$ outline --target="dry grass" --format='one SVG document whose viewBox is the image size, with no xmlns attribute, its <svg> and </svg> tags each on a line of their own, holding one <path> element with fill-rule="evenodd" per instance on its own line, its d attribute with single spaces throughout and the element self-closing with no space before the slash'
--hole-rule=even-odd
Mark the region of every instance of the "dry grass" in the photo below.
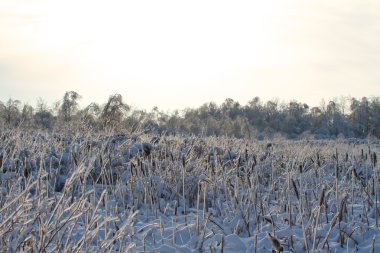
<svg viewBox="0 0 380 253">
<path fill-rule="evenodd" d="M 225 248 L 225 236 L 235 234 L 243 238 L 253 238 L 255 251 L 267 246 L 266 233 L 270 232 L 286 251 L 293 251 L 297 248 L 309 252 L 316 252 L 333 244 L 332 237 L 337 237 L 341 246 L 357 247 L 362 233 L 378 228 L 379 167 L 374 160 L 375 154 L 379 152 L 379 145 L 345 141 L 299 141 L 273 140 L 273 146 L 264 142 L 213 137 L 207 138 L 164 136 L 149 153 L 144 149 L 133 155 L 134 138 L 119 135 L 61 134 L 18 132 L 1 133 L 0 140 L 0 174 L 1 178 L 0 195 L 0 247 L 12 252 L 20 251 L 33 252 L 82 252 L 95 250 L 101 252 L 152 250 L 164 244 L 175 246 L 180 245 L 210 251 Z M 137 143 L 148 142 L 152 136 L 143 134 L 137 137 Z M 219 244 L 208 244 L 209 240 L 219 234 L 223 235 Z"/>
</svg>

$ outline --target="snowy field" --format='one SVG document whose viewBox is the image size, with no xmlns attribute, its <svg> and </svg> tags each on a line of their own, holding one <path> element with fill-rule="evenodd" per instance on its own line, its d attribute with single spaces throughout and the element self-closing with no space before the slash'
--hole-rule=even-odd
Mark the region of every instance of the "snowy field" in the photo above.
<svg viewBox="0 0 380 253">
<path fill-rule="evenodd" d="M 380 142 L 355 140 L 323 141 L 306 140 L 298 141 L 279 140 L 265 141 L 253 141 L 212 137 L 208 138 L 168 136 L 160 137 L 143 133 L 134 135 L 112 134 L 96 135 L 86 134 L 54 134 L 13 131 L 0 133 L 0 252 L 253 252 L 271 252 L 275 250 L 287 252 L 380 252 L 379 203 L 379 167 L 376 156 L 380 154 Z"/>
</svg>

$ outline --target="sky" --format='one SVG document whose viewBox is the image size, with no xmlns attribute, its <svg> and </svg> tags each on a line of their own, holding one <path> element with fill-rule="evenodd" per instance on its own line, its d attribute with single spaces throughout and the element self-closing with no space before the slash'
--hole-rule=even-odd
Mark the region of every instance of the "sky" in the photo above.
<svg viewBox="0 0 380 253">
<path fill-rule="evenodd" d="M 380 96 L 380 0 L 322 0 L 318 1 L 292 0 L 241 1 L 177 0 L 146 1 L 110 0 L 106 1 L 90 0 L 0 0 L 0 101 L 5 102 L 10 98 L 34 105 L 40 97 L 50 105 L 61 99 L 66 91 L 75 91 L 82 96 L 80 103 L 83 107 L 93 102 L 105 103 L 110 95 L 120 93 L 126 103 L 137 108 L 149 110 L 156 106 L 160 109 L 169 111 L 199 106 L 212 101 L 221 104 L 227 97 L 244 104 L 258 95 L 262 100 L 299 101 L 317 107 L 323 99 L 327 101 L 341 96 L 362 97 Z"/>
</svg>

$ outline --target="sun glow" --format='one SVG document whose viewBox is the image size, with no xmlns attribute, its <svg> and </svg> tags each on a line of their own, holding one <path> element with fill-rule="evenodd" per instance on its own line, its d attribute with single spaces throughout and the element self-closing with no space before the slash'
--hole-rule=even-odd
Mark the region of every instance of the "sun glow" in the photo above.
<svg viewBox="0 0 380 253">
<path fill-rule="evenodd" d="M 270 29 L 268 20 L 275 16 L 268 4 L 259 6 L 251 5 L 246 9 L 244 14 L 238 12 L 240 6 L 212 3 L 195 5 L 180 3 L 179 1 L 149 2 L 142 1 L 135 5 L 127 3 L 102 4 L 98 2 L 94 4 L 83 4 L 75 10 L 67 9 L 55 6 L 58 15 L 52 14 L 46 34 L 48 38 L 66 42 L 75 41 L 84 48 L 86 55 L 91 61 L 105 65 L 113 71 L 117 70 L 122 74 L 129 74 L 141 76 L 152 76 L 159 79 L 171 78 L 175 80 L 179 77 L 193 78 L 197 79 L 205 73 L 223 71 L 227 68 L 233 68 L 239 65 L 259 63 L 263 60 L 261 54 L 268 51 L 274 36 Z M 267 13 L 260 13 L 263 7 L 267 7 Z"/>
<path fill-rule="evenodd" d="M 166 0 L 162 1 L 80 0 L 57 1 L 53 0 L 5 0 L 0 3 L 0 83 L 3 93 L 0 100 L 14 97 L 25 100 L 20 94 L 32 94 L 48 98 L 53 94 L 57 100 L 66 90 L 74 90 L 83 95 L 83 103 L 104 102 L 110 94 L 121 93 L 129 103 L 148 109 L 154 106 L 165 109 L 179 109 L 189 106 L 196 106 L 209 101 L 221 102 L 228 96 L 244 103 L 257 95 L 265 99 L 279 98 L 288 100 L 295 99 L 316 105 L 327 95 L 350 95 L 360 96 L 380 92 L 377 84 L 380 77 L 378 70 L 380 6 L 372 2 L 364 1 L 359 4 L 353 0 L 317 3 L 298 0 L 290 1 L 182 1 Z M 368 90 L 358 86 L 358 82 L 368 84 Z"/>
<path fill-rule="evenodd" d="M 110 79 L 122 86 L 126 86 L 125 80 L 133 81 L 136 87 L 151 87 L 154 94 L 162 90 L 182 90 L 189 86 L 195 89 L 204 88 L 206 83 L 216 83 L 227 73 L 233 73 L 250 65 L 263 65 L 276 55 L 271 48 L 275 45 L 276 37 L 274 24 L 276 17 L 276 11 L 279 6 L 269 1 L 248 4 L 243 2 L 231 4 L 217 1 L 213 2 L 201 1 L 196 4 L 177 1 L 137 1 L 133 2 L 121 1 L 102 2 L 98 1 L 49 2 L 45 7 L 46 19 L 40 29 L 42 39 L 37 41 L 38 46 L 48 51 L 52 49 L 62 57 L 75 53 L 76 64 L 103 73 L 104 82 Z M 216 84 L 209 86 L 208 93 L 214 89 Z"/>
</svg>

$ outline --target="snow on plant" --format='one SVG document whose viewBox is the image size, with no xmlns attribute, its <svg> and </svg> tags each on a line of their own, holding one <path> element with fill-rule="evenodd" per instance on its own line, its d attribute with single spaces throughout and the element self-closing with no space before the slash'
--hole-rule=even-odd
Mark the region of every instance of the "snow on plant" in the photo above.
<svg viewBox="0 0 380 253">
<path fill-rule="evenodd" d="M 0 140 L 0 247 L 10 252 L 22 251 L 31 252 L 86 252 L 90 251 L 111 252 L 131 252 L 144 251 L 167 252 L 270 252 L 274 251 L 295 252 L 353 252 L 380 251 L 379 232 L 379 167 L 377 160 L 379 144 L 353 140 L 329 141 L 302 140 L 298 141 L 274 140 L 270 142 L 214 137 L 205 138 L 173 136 L 157 136 L 144 132 L 132 135 L 107 133 L 70 133 L 24 132 L 11 131 L 1 133 Z"/>
</svg>

